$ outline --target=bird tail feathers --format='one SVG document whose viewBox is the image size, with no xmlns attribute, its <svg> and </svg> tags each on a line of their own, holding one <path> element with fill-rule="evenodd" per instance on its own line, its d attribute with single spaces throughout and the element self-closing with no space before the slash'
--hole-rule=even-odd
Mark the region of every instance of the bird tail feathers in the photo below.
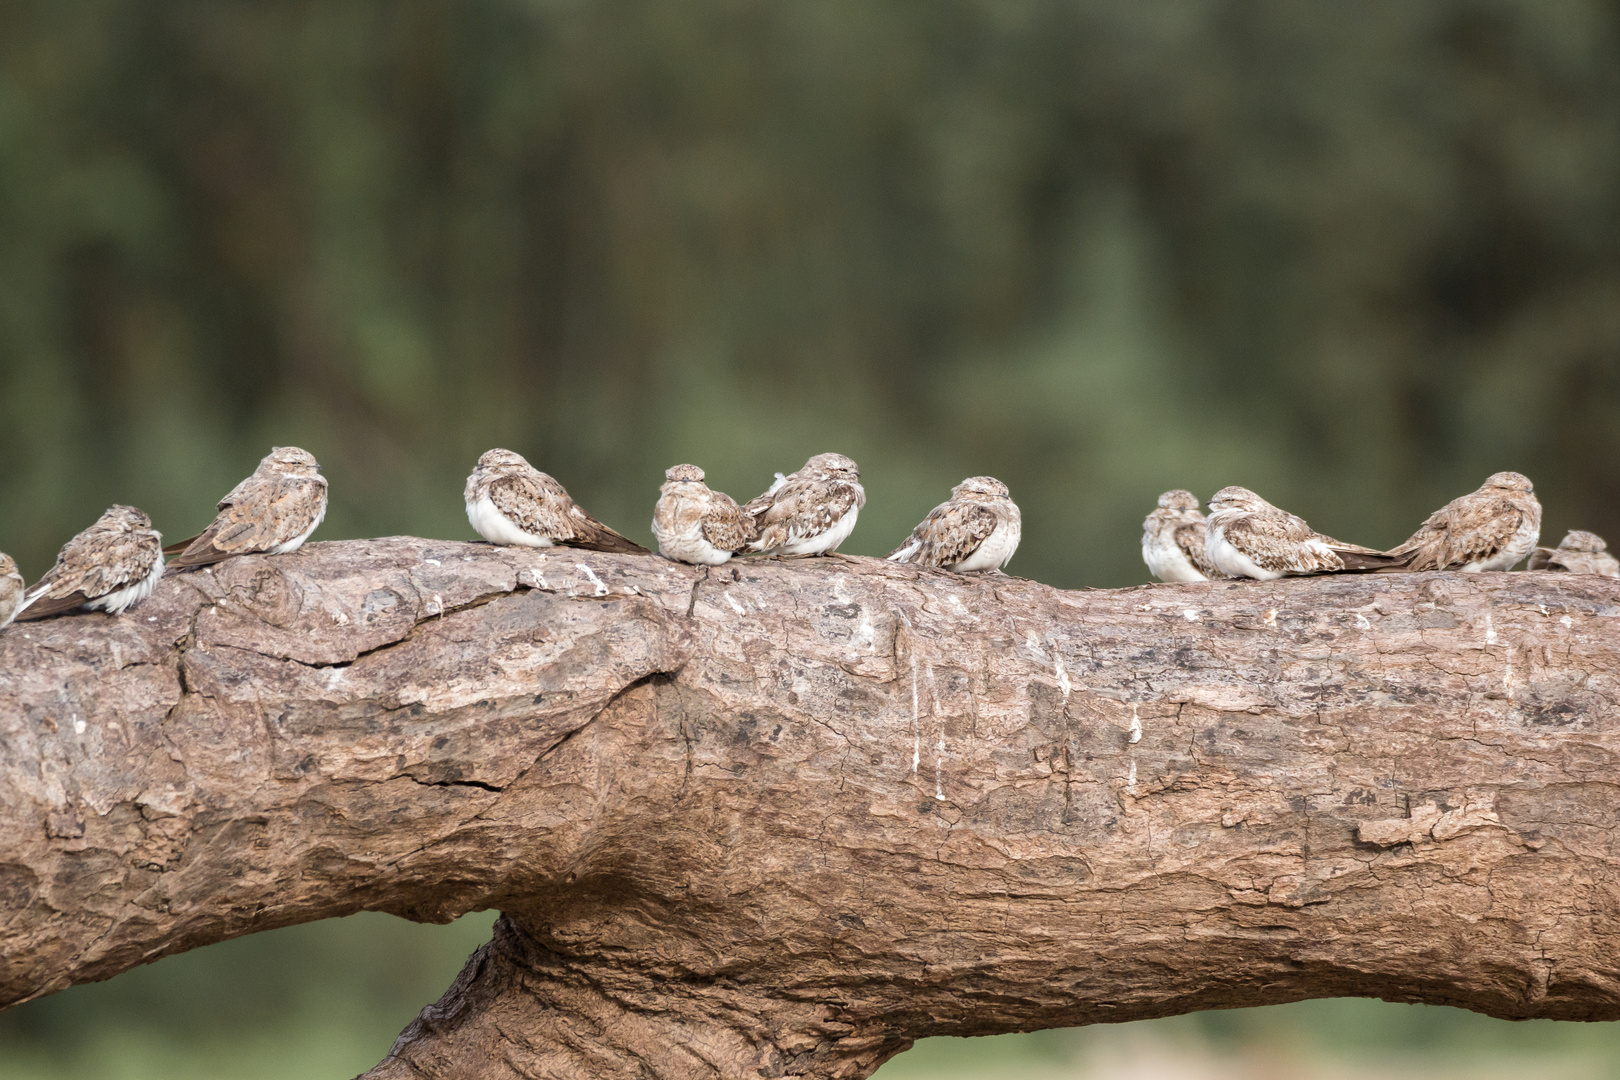
<svg viewBox="0 0 1620 1080">
<path fill-rule="evenodd" d="M 588 536 L 582 537 L 572 542 L 576 547 L 612 553 L 631 554 L 652 554 L 649 549 L 623 536 L 607 526 L 597 522 L 595 527 Z"/>
</svg>

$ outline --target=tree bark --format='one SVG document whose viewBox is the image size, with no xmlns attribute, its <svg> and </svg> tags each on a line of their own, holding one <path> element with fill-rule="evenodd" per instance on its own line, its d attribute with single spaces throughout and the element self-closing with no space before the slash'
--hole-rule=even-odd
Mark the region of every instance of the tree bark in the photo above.
<svg viewBox="0 0 1620 1080">
<path fill-rule="evenodd" d="M 370 1077 L 863 1077 L 919 1036 L 989 1034 L 1348 994 L 1458 1005 L 1506 1018 L 1620 1019 L 1620 853 L 1616 846 L 1620 582 L 1557 573 L 1372 575 L 1068 592 L 1005 576 L 967 578 L 864 559 L 750 560 L 705 570 L 645 557 L 398 539 L 324 544 L 173 577 L 127 617 L 85 615 L 14 627 L 0 635 L 0 1003 L 14 1003 L 238 934 L 371 909 L 429 922 L 496 907 L 505 915 L 441 1001 L 425 1009 Z"/>
</svg>

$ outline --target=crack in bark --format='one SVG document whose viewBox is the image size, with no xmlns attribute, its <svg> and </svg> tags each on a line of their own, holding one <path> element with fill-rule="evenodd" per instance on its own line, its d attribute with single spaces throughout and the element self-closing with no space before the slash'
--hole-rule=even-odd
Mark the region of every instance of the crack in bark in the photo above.
<svg viewBox="0 0 1620 1080">
<path fill-rule="evenodd" d="M 415 617 L 412 626 L 398 638 L 359 652 L 352 659 L 344 661 L 306 663 L 281 654 L 264 652 L 258 653 L 269 659 L 301 664 L 314 670 L 339 670 L 349 668 L 360 661 L 371 658 L 410 643 L 424 626 L 443 621 L 446 617 L 477 609 L 502 599 L 535 591 L 561 595 L 557 590 L 541 589 L 519 583 L 509 590 L 498 590 L 483 594 L 460 604 Z M 570 600 L 590 598 L 569 596 Z"/>
<path fill-rule="evenodd" d="M 506 789 L 506 785 L 497 785 L 474 780 L 448 780 L 428 781 L 403 773 L 404 778 L 423 786 L 436 787 L 467 787 L 480 789 L 492 793 L 503 793 Z"/>
</svg>

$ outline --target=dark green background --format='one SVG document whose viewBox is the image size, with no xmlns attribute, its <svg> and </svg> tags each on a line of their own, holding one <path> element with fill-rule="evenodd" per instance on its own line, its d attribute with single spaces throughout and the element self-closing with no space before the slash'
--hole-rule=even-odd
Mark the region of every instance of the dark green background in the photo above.
<svg viewBox="0 0 1620 1080">
<path fill-rule="evenodd" d="M 688 459 L 741 499 L 817 451 L 841 450 L 861 462 L 870 502 L 846 551 L 882 555 L 965 474 L 1000 476 L 1025 509 L 1025 542 L 1010 570 L 1068 588 L 1140 583 L 1139 522 L 1161 489 L 1244 483 L 1342 539 L 1382 546 L 1400 541 L 1426 512 L 1500 468 L 1527 471 L 1544 499 L 1548 540 L 1574 526 L 1620 535 L 1620 8 L 1613 0 L 1295 1 L 586 2 L 582 0 L 0 0 L 0 544 L 35 578 L 62 542 L 115 500 L 143 506 L 172 539 L 191 534 L 273 442 L 312 449 L 332 479 L 332 511 L 317 539 L 408 533 L 469 538 L 459 491 L 477 453 L 499 444 L 524 452 L 606 521 L 642 540 L 663 468 Z M 0 1015 L 0 1076 L 343 1076 L 376 1059 L 416 1007 L 440 991 L 485 925 L 425 929 L 368 916 L 231 943 Z M 1258 1045 L 1323 1055 L 1507 1046 L 1586 1054 L 1608 1028 L 1490 1025 L 1459 1014 L 1346 1003 L 1193 1018 L 1148 1028 L 1233 1061 Z M 1022 1042 L 1073 1070 L 1110 1069 L 1093 1039 L 1130 1027 Z"/>
</svg>

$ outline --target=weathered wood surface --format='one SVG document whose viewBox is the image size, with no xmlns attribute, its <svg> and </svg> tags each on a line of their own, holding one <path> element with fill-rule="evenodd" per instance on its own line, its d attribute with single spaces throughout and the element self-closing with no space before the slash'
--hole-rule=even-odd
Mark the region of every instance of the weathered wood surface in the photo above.
<svg viewBox="0 0 1620 1080">
<path fill-rule="evenodd" d="M 432 921 L 495 906 L 507 915 L 449 992 L 408 1030 L 372 1077 L 863 1076 L 918 1036 L 1021 1030 L 1343 994 L 1457 1004 L 1505 1017 L 1620 1018 L 1620 787 L 1620 582 L 1550 573 L 1380 575 L 1065 592 L 1009 577 L 966 578 L 859 559 L 752 561 L 705 571 L 655 558 L 402 539 L 324 544 L 172 578 L 129 617 L 77 616 L 0 633 L 0 1002 L 16 1002 L 239 934 L 372 908 Z"/>
</svg>

